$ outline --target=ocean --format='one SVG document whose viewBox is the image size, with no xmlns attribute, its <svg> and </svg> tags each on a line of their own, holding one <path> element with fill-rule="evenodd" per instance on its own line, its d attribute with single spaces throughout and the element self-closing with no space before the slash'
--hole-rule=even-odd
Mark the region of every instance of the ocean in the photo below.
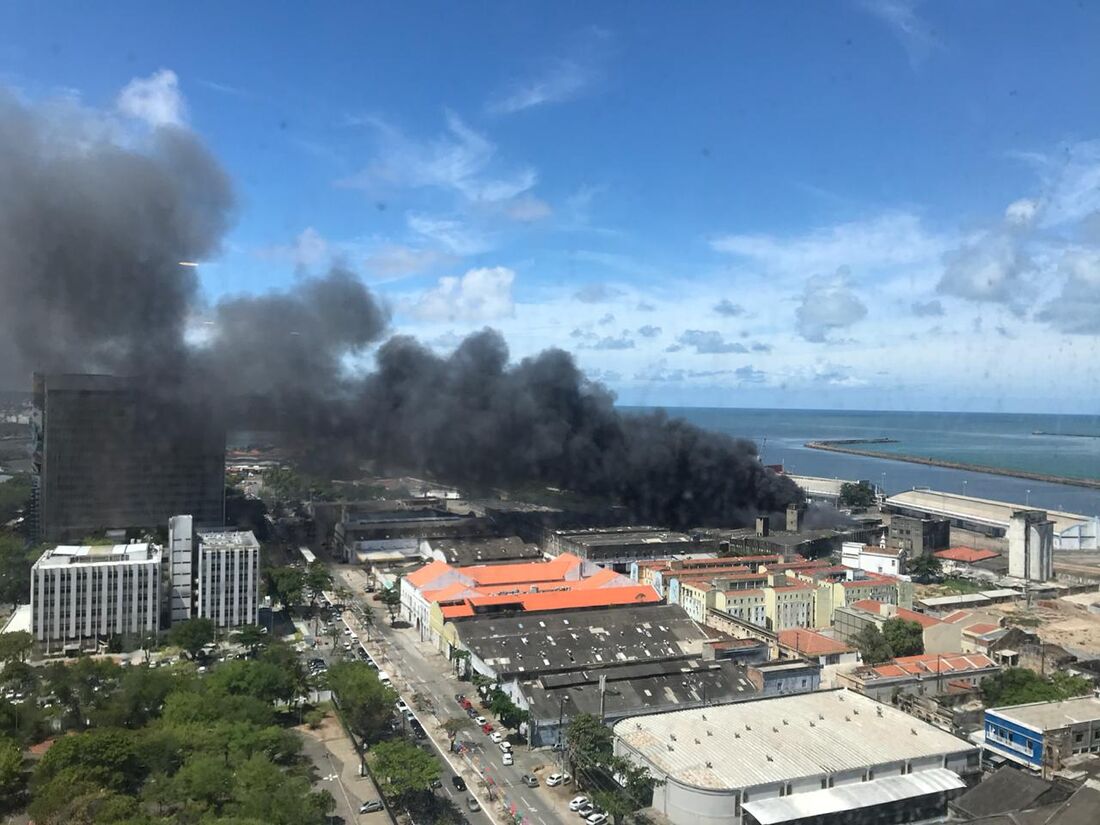
<svg viewBox="0 0 1100 825">
<path fill-rule="evenodd" d="M 667 412 L 705 428 L 756 441 L 764 463 L 783 464 L 788 473 L 867 480 L 893 493 L 920 487 L 1091 515 L 1100 513 L 1100 490 L 867 457 L 832 453 L 804 447 L 810 440 L 892 438 L 896 443 L 866 445 L 873 450 L 1077 478 L 1100 479 L 1100 416 L 978 413 L 846 411 L 710 408 L 666 408 Z M 623 407 L 623 412 L 644 411 L 640 408 Z"/>
</svg>

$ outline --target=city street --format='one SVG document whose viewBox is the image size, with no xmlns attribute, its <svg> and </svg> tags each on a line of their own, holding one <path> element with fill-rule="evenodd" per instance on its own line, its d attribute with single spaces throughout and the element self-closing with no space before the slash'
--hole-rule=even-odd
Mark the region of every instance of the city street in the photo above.
<svg viewBox="0 0 1100 825">
<path fill-rule="evenodd" d="M 558 769 L 556 755 L 549 752 L 532 753 L 524 745 L 516 745 L 514 766 L 503 766 L 499 748 L 472 723 L 458 734 L 459 741 L 470 744 L 464 754 L 446 753 L 449 738 L 440 725 L 448 719 L 465 715 L 454 694 L 465 693 L 473 699 L 473 686 L 467 682 L 461 682 L 452 676 L 450 663 L 431 644 L 420 641 L 416 629 L 391 627 L 385 610 L 377 610 L 367 646 L 381 668 L 389 673 L 401 695 L 415 709 L 412 696 L 419 695 L 422 709 L 416 711 L 435 746 L 452 765 L 462 765 L 462 774 L 485 808 L 487 785 L 504 805 L 503 810 L 523 817 L 523 821 L 543 825 L 576 825 L 577 817 L 567 811 L 567 802 L 575 793 L 570 786 L 550 789 L 541 784 L 546 776 Z M 333 565 L 332 569 L 362 605 L 368 602 L 357 594 L 363 594 L 367 575 L 357 567 Z M 538 775 L 540 788 L 528 788 L 520 781 L 524 773 Z M 493 822 L 501 822 L 501 806 L 493 803 Z M 345 617 L 354 630 L 362 631 L 349 611 Z M 492 719 L 495 729 L 506 732 Z M 488 717 L 488 712 L 478 708 Z"/>
</svg>

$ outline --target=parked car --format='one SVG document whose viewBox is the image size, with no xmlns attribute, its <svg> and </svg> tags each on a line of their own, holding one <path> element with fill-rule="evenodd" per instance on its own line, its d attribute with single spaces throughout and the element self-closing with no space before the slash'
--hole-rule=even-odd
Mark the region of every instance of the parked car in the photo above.
<svg viewBox="0 0 1100 825">
<path fill-rule="evenodd" d="M 586 818 L 594 813 L 596 813 L 598 809 L 591 802 L 587 802 L 578 808 L 576 812 L 583 818 Z"/>
<path fill-rule="evenodd" d="M 434 779 L 429 782 L 429 787 L 433 790 L 442 788 L 442 782 L 438 779 Z"/>
<path fill-rule="evenodd" d="M 469 707 L 466 711 L 469 718 L 473 719 L 478 716 L 476 709 Z"/>
<path fill-rule="evenodd" d="M 451 780 L 454 787 L 459 791 L 465 791 L 467 787 L 465 781 L 461 776 L 455 775 Z"/>
<path fill-rule="evenodd" d="M 480 810 L 480 806 L 477 799 L 472 796 L 466 796 L 466 804 L 468 808 L 471 812 L 476 812 Z"/>
<path fill-rule="evenodd" d="M 487 735 L 493 733 L 493 726 L 487 722 L 481 724 L 481 728 L 483 732 Z"/>
<path fill-rule="evenodd" d="M 496 744 L 500 744 L 503 739 L 502 735 L 498 732 L 494 732 L 490 734 L 490 738 L 492 742 Z"/>
<path fill-rule="evenodd" d="M 502 764 L 506 766 L 510 766 L 514 764 L 514 759 L 512 753 L 510 751 L 503 753 L 502 760 Z"/>
<path fill-rule="evenodd" d="M 399 698 L 395 703 L 395 707 L 400 711 L 405 712 L 409 710 L 409 706 L 407 704 L 404 700 Z"/>
<path fill-rule="evenodd" d="M 590 803 L 589 797 L 582 795 L 578 795 L 569 802 L 569 810 L 575 812 L 579 810 L 583 806 Z"/>
<path fill-rule="evenodd" d="M 571 776 L 567 773 L 553 773 L 546 778 L 546 785 L 549 787 L 555 787 L 555 786 L 568 784 L 571 780 Z"/>
<path fill-rule="evenodd" d="M 608 818 L 607 814 L 601 811 L 598 811 L 585 818 L 588 825 L 602 825 L 607 822 Z"/>
<path fill-rule="evenodd" d="M 481 715 L 476 715 L 475 721 L 478 725 L 483 726 L 487 725 L 487 719 Z"/>
<path fill-rule="evenodd" d="M 383 804 L 380 800 L 374 799 L 362 803 L 359 809 L 359 813 L 361 814 L 385 810 Z"/>
<path fill-rule="evenodd" d="M 498 746 L 502 753 L 510 753 L 512 750 L 512 746 L 510 742 L 506 741 L 501 741 Z"/>
<path fill-rule="evenodd" d="M 529 774 L 524 774 L 521 779 L 524 785 L 530 788 L 534 788 L 539 786 L 539 782 L 537 777 L 533 775 Z"/>
</svg>

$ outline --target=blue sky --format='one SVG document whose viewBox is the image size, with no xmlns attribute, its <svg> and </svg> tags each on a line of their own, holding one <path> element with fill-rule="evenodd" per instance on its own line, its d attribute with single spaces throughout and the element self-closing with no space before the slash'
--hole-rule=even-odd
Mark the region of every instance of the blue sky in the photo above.
<svg viewBox="0 0 1100 825">
<path fill-rule="evenodd" d="M 517 359 L 551 345 L 567 348 L 626 403 L 862 408 L 1096 411 L 1100 288 L 1100 6 L 1087 3 L 916 2 L 871 0 L 835 3 L 367 4 L 64 3 L 0 5 L 0 81 L 32 101 L 61 96 L 124 118 L 182 124 L 200 134 L 232 175 L 241 204 L 222 254 L 199 267 L 207 296 L 278 289 L 339 259 L 351 265 L 393 309 L 393 330 L 418 335 L 443 353 L 463 335 L 487 325 L 503 330 Z"/>
</svg>

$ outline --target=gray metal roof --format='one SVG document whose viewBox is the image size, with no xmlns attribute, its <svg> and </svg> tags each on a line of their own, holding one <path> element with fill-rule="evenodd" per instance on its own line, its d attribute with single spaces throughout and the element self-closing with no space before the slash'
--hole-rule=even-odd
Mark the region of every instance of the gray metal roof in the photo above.
<svg viewBox="0 0 1100 825">
<path fill-rule="evenodd" d="M 1041 731 L 1060 728 L 1076 723 L 1100 720 L 1100 698 L 1093 696 L 1087 696 L 1056 702 L 1038 702 L 990 709 L 998 716 L 1018 723 L 1034 730 Z"/>
<path fill-rule="evenodd" d="M 462 645 L 500 674 L 538 673 L 599 667 L 634 662 L 700 655 L 703 641 L 712 635 L 690 618 L 681 606 L 675 605 L 626 605 L 612 608 L 480 616 L 454 623 Z"/>
<path fill-rule="evenodd" d="M 727 661 L 719 662 L 693 659 L 649 663 L 548 675 L 520 683 L 520 690 L 527 699 L 533 720 L 556 720 L 562 713 L 567 719 L 579 713 L 599 714 L 601 707 L 599 677 L 606 676 L 606 691 L 602 708 L 608 718 L 618 718 L 638 712 L 652 712 L 665 709 L 750 700 L 759 694 L 748 678 L 744 667 Z"/>
<path fill-rule="evenodd" d="M 973 751 L 975 746 L 892 707 L 853 692 L 837 690 L 761 699 L 756 701 L 624 719 L 614 725 L 614 733 L 621 743 L 654 766 L 659 772 L 696 787 L 728 790 L 782 782 L 802 777 L 820 776 L 934 755 Z"/>
<path fill-rule="evenodd" d="M 794 820 L 854 810 L 964 788 L 965 784 L 957 774 L 945 768 L 935 768 L 906 775 L 891 776 L 861 783 L 802 793 L 777 798 L 745 803 L 743 807 L 762 825 L 776 825 Z"/>
</svg>

